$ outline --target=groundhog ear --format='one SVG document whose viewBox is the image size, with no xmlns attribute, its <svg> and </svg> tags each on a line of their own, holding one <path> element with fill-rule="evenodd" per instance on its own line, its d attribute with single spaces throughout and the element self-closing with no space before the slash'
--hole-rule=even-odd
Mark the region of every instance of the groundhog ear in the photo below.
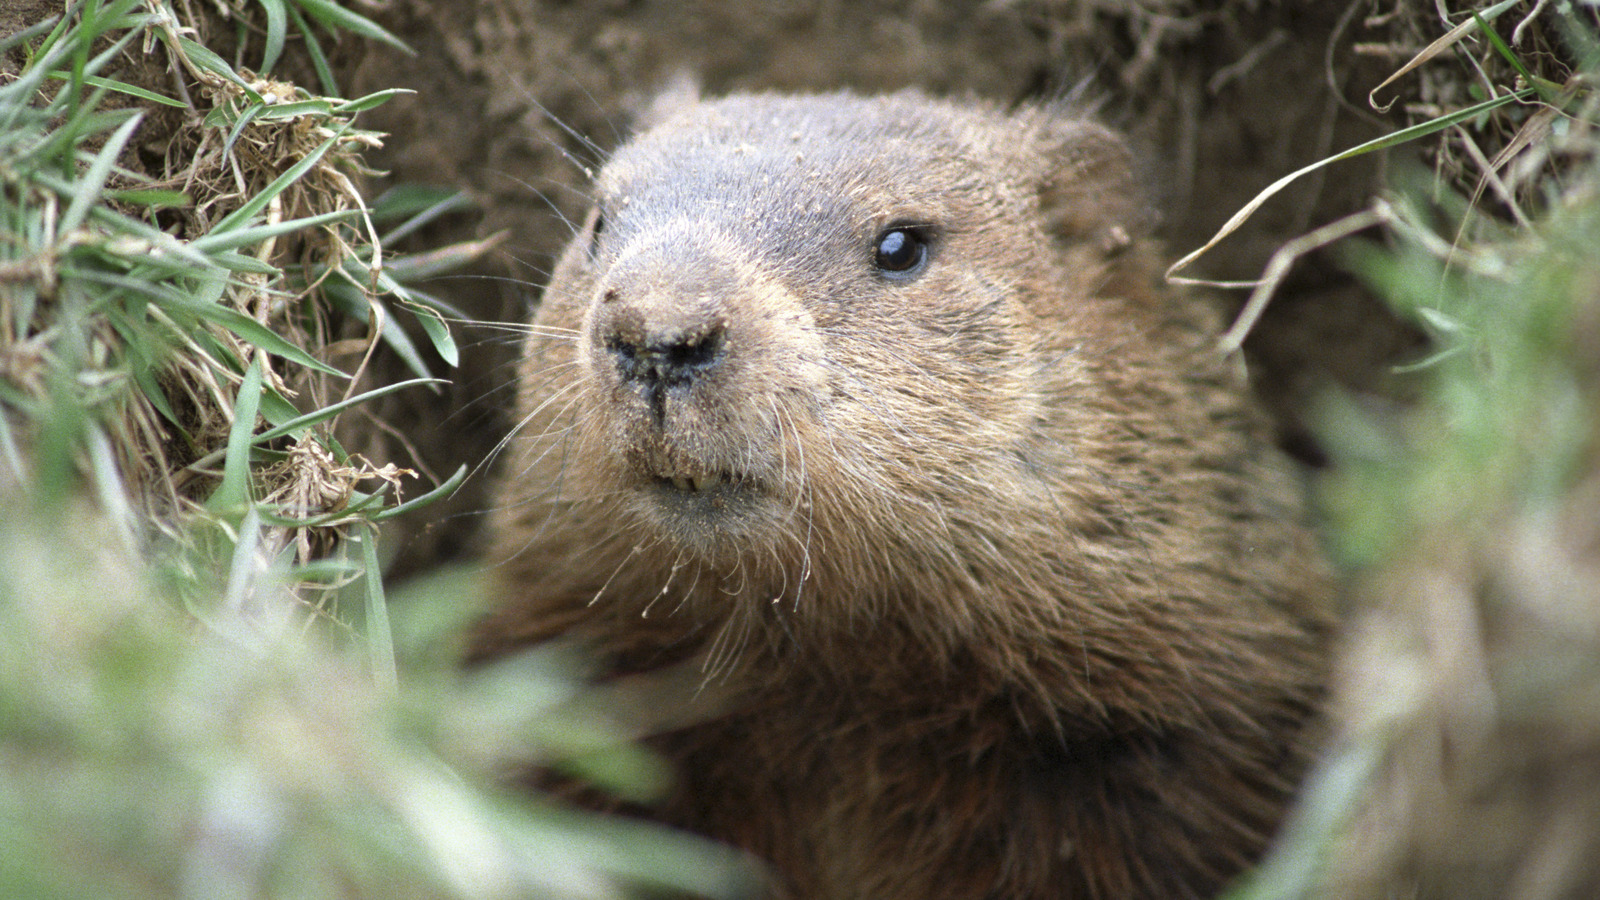
<svg viewBox="0 0 1600 900">
<path fill-rule="evenodd" d="M 1069 243 L 1094 245 L 1108 255 L 1116 254 L 1144 235 L 1151 224 L 1135 180 L 1132 156 L 1123 140 L 1116 133 L 1086 120 L 1069 120 L 1052 123 L 1043 130 L 1045 169 L 1039 193 L 1042 214 L 1048 229 Z"/>
</svg>

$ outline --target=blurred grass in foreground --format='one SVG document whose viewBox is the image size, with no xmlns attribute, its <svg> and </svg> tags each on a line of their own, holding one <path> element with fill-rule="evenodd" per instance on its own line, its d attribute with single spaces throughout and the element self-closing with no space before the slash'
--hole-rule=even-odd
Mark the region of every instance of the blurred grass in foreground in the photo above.
<svg viewBox="0 0 1600 900">
<path fill-rule="evenodd" d="M 382 243 L 459 204 L 459 198 L 412 189 L 371 206 L 361 194 L 359 152 L 382 137 L 355 127 L 355 116 L 397 92 L 350 100 L 314 94 L 265 74 L 283 54 L 308 52 L 325 92 L 337 90 L 317 43 L 336 30 L 392 42 L 375 24 L 326 0 L 268 0 L 228 10 L 257 26 L 230 63 L 202 45 L 188 5 L 156 0 L 89 0 L 0 44 L 0 373 L 0 897 L 25 898 L 615 897 L 649 886 L 726 897 L 749 887 L 749 875 L 728 852 L 661 829 L 579 814 L 502 785 L 507 774 L 525 763 L 561 764 L 629 797 L 661 789 L 664 772 L 621 741 L 555 656 L 531 654 L 465 675 L 457 666 L 454 637 L 480 607 L 473 577 L 442 572 L 391 604 L 378 575 L 380 523 L 400 509 L 405 470 L 345 453 L 331 427 L 342 412 L 396 389 L 424 389 L 434 367 L 455 362 L 443 306 L 406 282 L 483 248 L 434 248 L 420 266 L 382 252 Z M 372 384 L 365 362 L 381 343 L 419 377 L 399 384 Z M 419 348 L 396 318 L 410 318 L 427 341 Z M 413 505 L 452 488 L 452 478 L 405 502 Z"/>
<path fill-rule="evenodd" d="M 1321 419 L 1333 466 L 1322 491 L 1334 553 L 1352 577 L 1351 615 L 1333 688 L 1332 737 L 1273 855 L 1232 897 L 1236 900 L 1279 898 L 1562 898 L 1600 896 L 1600 233 L 1600 29 L 1594 8 L 1543 5 L 1488 23 L 1515 4 L 1501 3 L 1461 15 L 1462 25 L 1436 40 L 1468 68 L 1431 74 L 1430 95 L 1486 109 L 1443 135 L 1432 186 L 1421 178 L 1373 207 L 1386 232 L 1381 242 L 1346 247 L 1351 268 L 1431 339 L 1432 351 L 1409 368 L 1421 389 L 1411 408 L 1345 396 L 1328 397 Z M 1409 6 L 1424 33 L 1441 29 L 1431 6 Z"/>
</svg>

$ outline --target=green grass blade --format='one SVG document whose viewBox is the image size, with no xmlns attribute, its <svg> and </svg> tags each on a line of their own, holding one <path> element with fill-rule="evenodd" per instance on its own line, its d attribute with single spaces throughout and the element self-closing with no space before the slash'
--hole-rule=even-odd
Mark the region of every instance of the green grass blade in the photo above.
<svg viewBox="0 0 1600 900">
<path fill-rule="evenodd" d="M 383 586 L 377 548 L 378 533 L 376 528 L 365 528 L 357 539 L 361 545 L 365 584 L 366 608 L 365 631 L 373 676 L 380 689 L 393 692 L 399 686 L 393 638 Z"/>
<path fill-rule="evenodd" d="M 1400 144 L 1440 131 L 1508 104 L 1528 99 L 1534 96 L 1536 92 L 1534 88 L 1529 87 L 1493 98 L 1426 122 L 1393 133 L 1356 146 L 1317 164 L 1313 168 L 1331 162 L 1343 160 Z M 1311 168 L 1300 170 L 1306 172 Z"/>
<path fill-rule="evenodd" d="M 103 35 L 114 30 L 137 28 L 148 22 L 151 17 L 148 12 L 138 11 L 146 0 L 112 0 L 111 3 L 101 8 L 95 17 L 95 22 L 98 27 L 98 34 Z"/>
<path fill-rule="evenodd" d="M 136 30 L 127 33 L 112 43 L 109 47 L 86 62 L 81 73 L 83 80 L 88 83 L 89 78 L 112 62 L 121 58 L 126 47 L 139 36 L 140 32 Z M 137 20 L 134 24 L 140 24 Z"/>
<path fill-rule="evenodd" d="M 396 195 L 391 207 L 399 214 L 406 214 L 401 210 L 408 210 L 413 199 L 420 201 L 424 198 L 439 197 L 432 202 L 410 214 L 409 218 L 383 236 L 386 245 L 399 240 L 440 217 L 453 212 L 474 209 L 474 203 L 464 192 L 456 191 L 439 196 L 442 192 L 421 188 L 410 190 L 397 188 L 381 197 L 374 209 L 374 219 L 378 218 L 383 202 L 392 195 Z"/>
<path fill-rule="evenodd" d="M 186 310 L 226 329 L 245 341 L 269 353 L 323 373 L 345 378 L 349 376 L 309 355 L 306 351 L 283 338 L 267 326 L 230 308 L 213 303 L 197 301 L 183 305 Z"/>
<path fill-rule="evenodd" d="M 150 102 L 178 108 L 187 108 L 183 102 L 156 92 L 124 82 L 99 76 L 89 75 L 83 79 L 84 83 L 96 87 L 100 87 Z M 63 80 L 70 80 L 70 73 L 58 70 L 49 73 L 50 79 Z"/>
<path fill-rule="evenodd" d="M 105 191 L 106 196 L 119 202 L 147 207 L 152 209 L 185 208 L 192 204 L 192 197 L 180 191 L 164 189 L 119 189 Z"/>
<path fill-rule="evenodd" d="M 287 14 L 285 7 L 285 0 L 258 0 L 264 10 L 266 18 L 266 28 L 265 43 L 261 65 L 261 73 L 268 73 L 279 58 L 286 39 Z"/>
<path fill-rule="evenodd" d="M 414 90 L 402 88 L 392 88 L 372 93 L 356 99 L 337 104 L 332 108 L 331 113 L 338 115 L 348 115 L 374 108 L 386 102 L 396 96 L 403 95 L 416 94 Z"/>
<path fill-rule="evenodd" d="M 255 555 L 261 549 L 262 537 L 262 525 L 260 517 L 254 506 L 247 506 L 238 527 L 236 539 L 230 557 L 227 577 L 223 592 L 223 608 L 231 613 L 236 621 L 254 617 L 255 610 L 251 609 L 248 604 L 259 583 L 259 570 Z M 212 627 L 227 627 L 215 622 Z"/>
<path fill-rule="evenodd" d="M 281 274 L 281 270 L 276 266 L 263 262 L 256 258 L 230 250 L 222 250 L 210 254 L 211 261 L 233 272 L 240 272 L 259 275 L 276 276 Z"/>
<path fill-rule="evenodd" d="M 459 365 L 459 350 L 447 325 L 438 312 L 420 304 L 409 303 L 404 304 L 414 315 L 442 359 L 453 368 Z"/>
<path fill-rule="evenodd" d="M 83 179 L 74 186 L 75 190 L 70 203 L 59 224 L 59 232 L 64 233 L 75 231 L 83 224 L 92 206 L 101 199 L 102 190 L 117 159 L 143 118 L 142 113 L 133 113 L 111 136 L 94 159 Z"/>
<path fill-rule="evenodd" d="M 427 505 L 454 491 L 467 477 L 468 467 L 463 463 L 451 477 L 427 493 L 387 509 L 375 513 L 370 516 L 371 521 L 379 522 Z"/>
<path fill-rule="evenodd" d="M 133 369 L 132 374 L 135 382 L 151 405 L 160 415 L 176 428 L 182 428 L 182 421 L 172 407 L 153 370 L 149 365 L 138 365 Z"/>
<path fill-rule="evenodd" d="M 304 39 L 306 51 L 310 57 L 314 68 L 318 76 L 323 95 L 335 97 L 341 93 L 338 87 L 330 65 L 313 30 L 302 15 L 296 6 L 288 6 L 287 12 Z"/>
<path fill-rule="evenodd" d="M 1229 219 L 1215 235 L 1202 246 L 1186 255 L 1170 266 L 1165 274 L 1168 279 L 1173 281 L 1176 274 L 1230 235 L 1255 213 L 1268 199 L 1299 178 L 1333 163 L 1397 145 L 1431 134 L 1513 102 L 1528 99 L 1537 92 L 1530 87 L 1491 99 L 1423 123 L 1382 136 L 1311 164 L 1282 177 L 1263 190 Z"/>
<path fill-rule="evenodd" d="M 189 39 L 179 37 L 178 42 L 181 52 L 196 66 L 233 83 L 243 89 L 252 102 L 261 103 L 263 99 L 223 58 L 207 48 Z"/>
<path fill-rule="evenodd" d="M 231 127 L 224 143 L 222 153 L 224 158 L 229 157 L 232 153 L 233 148 L 243 131 L 264 109 L 265 104 L 261 102 L 255 102 L 246 107 L 238 116 Z M 215 107 L 212 114 L 216 116 L 215 125 L 225 121 L 232 104 Z M 208 115 L 206 124 L 213 124 L 212 117 Z"/>
<path fill-rule="evenodd" d="M 1536 78 L 1531 74 L 1524 64 L 1520 61 L 1483 16 L 1479 12 L 1473 11 L 1472 16 L 1482 33 L 1500 56 L 1506 60 L 1518 73 L 1525 83 L 1531 86 L 1537 82 Z"/>
<path fill-rule="evenodd" d="M 62 18 L 36 51 L 37 55 L 33 67 L 24 71 L 13 81 L 0 89 L 0 96 L 20 99 L 6 104 L 13 114 L 0 124 L 8 125 L 15 120 L 16 116 L 30 109 L 30 104 L 19 98 L 28 98 L 35 94 L 61 62 L 73 52 L 73 42 L 61 39 L 70 30 L 71 20 Z M 52 102 L 51 107 L 64 103 L 65 97 L 58 93 Z"/>
<path fill-rule="evenodd" d="M 263 387 L 263 370 L 261 357 L 257 356 L 246 371 L 235 398 L 234 409 L 234 420 L 231 424 L 224 459 L 222 480 L 206 503 L 213 510 L 233 509 L 246 506 L 249 502 L 251 437 L 253 433 Z"/>
<path fill-rule="evenodd" d="M 1477 25 L 1473 20 L 1469 19 L 1450 29 L 1446 34 L 1435 40 L 1369 92 L 1368 100 L 1373 109 L 1381 113 L 1387 112 L 1394 102 L 1380 103 L 1377 98 L 1378 93 L 1400 78 L 1446 51 Z M 1492 20 L 1522 0 L 1503 0 L 1490 8 L 1480 11 L 1483 19 Z"/>
<path fill-rule="evenodd" d="M 299 416 L 299 410 L 276 390 L 268 388 L 264 393 L 260 411 L 263 417 L 274 426 L 281 425 L 294 419 Z"/>
<path fill-rule="evenodd" d="M 332 104 L 327 100 L 321 98 L 270 105 L 260 110 L 257 117 L 263 120 L 289 118 L 305 115 L 328 116 L 332 110 Z"/>
<path fill-rule="evenodd" d="M 30 152 L 13 160 L 13 165 L 24 166 L 32 159 L 48 160 L 61 159 L 60 174 L 69 179 L 75 174 L 75 149 L 85 136 L 96 133 L 104 128 L 111 127 L 111 123 L 122 124 L 125 114 L 96 113 L 94 109 L 105 89 L 97 89 L 87 101 L 70 110 L 66 120 L 44 140 L 39 142 Z M 68 86 L 60 93 L 76 93 Z"/>
<path fill-rule="evenodd" d="M 347 409 L 365 402 L 414 386 L 425 384 L 442 384 L 448 382 L 435 378 L 417 378 L 391 384 L 368 391 L 300 416 L 261 433 L 254 438 L 255 442 L 261 443 L 300 431 L 332 418 Z"/>
<path fill-rule="evenodd" d="M 13 34 L 0 39 L 0 54 L 7 53 L 13 48 L 21 45 L 44 33 L 56 29 L 59 33 L 66 25 L 60 16 L 51 16 Z M 40 46 L 49 43 L 50 39 L 46 39 Z"/>
<path fill-rule="evenodd" d="M 148 224 L 128 217 L 107 207 L 97 206 L 90 210 L 91 218 L 111 228 L 146 240 L 158 257 L 147 257 L 146 261 L 152 264 L 160 264 L 165 270 L 177 274 L 185 267 L 205 269 L 211 263 L 206 257 L 194 251 L 187 242 L 181 241 Z"/>
<path fill-rule="evenodd" d="M 295 0 L 306 13 L 330 29 L 348 31 L 369 39 L 388 44 L 410 55 L 415 55 L 415 51 L 398 38 L 369 19 L 328 0 Z"/>
<path fill-rule="evenodd" d="M 500 232 L 482 240 L 463 242 L 418 253 L 390 256 L 385 261 L 384 271 L 392 280 L 406 285 L 413 296 L 417 295 L 416 283 L 457 270 L 478 259 L 504 241 L 506 233 Z M 443 304 L 430 298 L 429 305 L 443 309 Z M 384 242 L 387 246 L 390 239 L 385 238 Z"/>
<path fill-rule="evenodd" d="M 347 314 L 364 319 L 371 314 L 365 292 L 354 278 L 341 269 L 323 285 L 324 294 Z M 430 371 L 413 341 L 392 315 L 384 315 L 381 338 L 401 359 L 412 372 L 419 377 L 430 377 Z"/>
<path fill-rule="evenodd" d="M 158 304 L 167 312 L 209 321 L 222 327 L 248 343 L 274 355 L 315 370 L 342 378 L 350 377 L 311 356 L 306 351 L 285 339 L 265 325 L 233 309 L 221 305 L 217 300 L 227 283 L 220 272 L 201 280 L 198 286 L 191 290 L 180 291 L 169 285 L 153 283 L 143 278 L 123 276 L 91 269 L 62 268 L 63 273 L 90 282 L 120 288 Z"/>
<path fill-rule="evenodd" d="M 374 222 L 387 225 L 391 222 L 408 218 L 442 204 L 453 202 L 466 204 L 462 208 L 471 208 L 471 202 L 462 191 L 422 184 L 402 183 L 387 189 L 369 204 Z M 390 239 L 386 234 L 385 243 Z"/>
<path fill-rule="evenodd" d="M 340 210 L 332 212 L 274 223 L 238 228 L 231 230 L 221 230 L 226 219 L 209 233 L 191 242 L 192 248 L 201 253 L 212 253 L 260 243 L 270 238 L 347 219 L 359 214 L 357 210 Z"/>
<path fill-rule="evenodd" d="M 129 501 L 129 493 L 118 470 L 116 451 L 104 430 L 96 423 L 86 428 L 85 439 L 90 465 L 90 478 L 96 501 L 101 509 L 105 511 L 123 547 L 131 551 L 140 546 L 137 536 L 139 519 L 135 514 Z"/>
<path fill-rule="evenodd" d="M 309 171 L 343 136 L 347 126 L 344 126 L 283 173 L 255 196 L 217 223 L 209 234 L 198 240 L 203 240 L 238 227 L 265 208 L 271 200 Z"/>
</svg>

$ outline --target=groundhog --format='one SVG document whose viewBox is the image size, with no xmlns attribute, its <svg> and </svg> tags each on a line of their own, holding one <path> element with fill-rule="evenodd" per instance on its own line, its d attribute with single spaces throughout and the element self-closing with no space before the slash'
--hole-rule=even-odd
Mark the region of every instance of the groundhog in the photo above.
<svg viewBox="0 0 1600 900">
<path fill-rule="evenodd" d="M 1206 305 L 1164 285 L 1128 150 L 1115 134 L 1056 105 L 1006 110 L 980 102 L 839 93 L 810 96 L 748 95 L 668 104 L 596 174 L 593 207 L 554 270 L 525 346 L 518 414 L 492 534 L 499 606 L 473 638 L 477 659 L 559 636 L 584 645 L 617 679 L 659 677 L 653 747 L 675 766 L 676 786 L 652 816 L 748 850 L 768 866 L 771 897 L 886 900 L 1203 897 L 1214 893 L 1260 854 L 1302 769 L 1304 734 L 1323 686 L 1329 583 L 1290 471 L 1229 363 L 1218 356 Z"/>
</svg>

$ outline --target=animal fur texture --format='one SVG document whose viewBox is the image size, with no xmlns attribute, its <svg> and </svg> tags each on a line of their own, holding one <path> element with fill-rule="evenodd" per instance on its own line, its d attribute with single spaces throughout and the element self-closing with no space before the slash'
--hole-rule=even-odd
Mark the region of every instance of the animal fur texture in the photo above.
<svg viewBox="0 0 1600 900">
<path fill-rule="evenodd" d="M 1259 855 L 1302 768 L 1303 734 L 1324 682 L 1327 578 L 1290 474 L 1234 370 L 1213 351 L 1212 320 L 1203 304 L 1162 284 L 1127 149 L 1112 132 L 1056 107 L 1003 109 L 904 93 L 880 97 L 752 95 L 679 103 L 616 153 L 595 178 L 595 208 L 558 263 L 525 346 L 517 427 L 506 454 L 493 553 L 500 606 L 474 637 L 479 659 L 557 637 L 584 644 L 618 679 L 657 680 L 663 732 L 650 739 L 679 775 L 673 794 L 651 815 L 747 849 L 768 864 L 775 898 L 1179 898 L 1211 895 Z"/>
</svg>

